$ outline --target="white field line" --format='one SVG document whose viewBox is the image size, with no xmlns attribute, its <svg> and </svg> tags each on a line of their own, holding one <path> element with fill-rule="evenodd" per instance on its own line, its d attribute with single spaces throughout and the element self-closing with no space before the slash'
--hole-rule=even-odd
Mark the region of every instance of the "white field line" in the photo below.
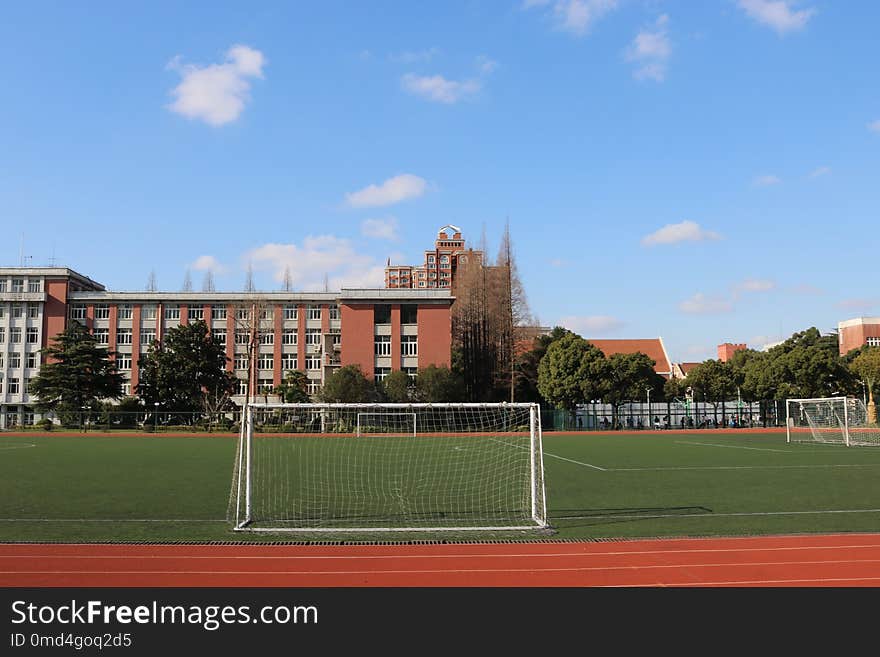
<svg viewBox="0 0 880 657">
<path fill-rule="evenodd" d="M 774 516 L 819 515 L 872 513 L 880 513 L 880 509 L 850 509 L 848 510 L 821 510 L 799 511 L 751 512 L 715 513 L 664 514 L 660 513 L 654 514 L 583 515 L 577 516 L 551 516 L 551 520 L 584 520 L 593 518 L 598 519 L 644 519 L 667 518 L 685 519 L 707 517 L 717 518 L 726 517 L 751 517 Z"/>
<path fill-rule="evenodd" d="M 680 444 L 726 448 L 773 452 L 784 453 L 791 453 L 791 450 L 784 450 L 765 448 L 750 447 L 731 445 L 713 444 L 688 441 L 675 441 L 676 444 Z"/>
<path fill-rule="evenodd" d="M 223 519 L 136 519 L 99 519 L 77 518 L 0 518 L 0 522 L 33 522 L 56 523 L 170 523 L 199 522 L 206 523 L 208 522 L 225 523 L 230 521 Z"/>
<path fill-rule="evenodd" d="M 571 459 L 557 455 L 543 450 L 543 457 L 549 457 L 594 469 L 601 471 L 606 471 L 606 469 L 596 465 Z M 516 445 L 492 438 L 491 440 L 508 446 L 530 451 L 531 448 L 520 445 Z"/>
<path fill-rule="evenodd" d="M 10 450 L 19 449 L 34 448 L 38 446 L 35 444 L 20 444 L 16 445 L 12 445 L 4 446 L 0 447 L 0 450 Z"/>
<path fill-rule="evenodd" d="M 666 471 L 709 470 L 752 470 L 795 469 L 840 468 L 865 468 L 880 467 L 880 463 L 874 464 L 814 464 L 792 465 L 762 465 L 740 466 L 655 466 L 621 468 L 606 468 L 605 471 L 610 472 Z"/>
</svg>

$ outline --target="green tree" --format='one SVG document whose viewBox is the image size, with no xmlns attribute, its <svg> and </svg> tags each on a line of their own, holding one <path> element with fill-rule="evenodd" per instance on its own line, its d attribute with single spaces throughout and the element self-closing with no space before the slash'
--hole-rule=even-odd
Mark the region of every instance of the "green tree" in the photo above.
<svg viewBox="0 0 880 657">
<path fill-rule="evenodd" d="M 556 325 L 549 335 L 541 335 L 534 339 L 531 349 L 520 354 L 517 359 L 516 391 L 515 396 L 518 401 L 525 402 L 535 402 L 540 404 L 547 403 L 538 389 L 538 370 L 541 360 L 544 356 L 550 344 L 558 340 L 571 331 Z"/>
<path fill-rule="evenodd" d="M 394 403 L 404 403 L 410 401 L 414 386 L 414 382 L 409 375 L 401 370 L 395 370 L 386 376 L 382 383 L 382 390 L 387 401 Z"/>
<path fill-rule="evenodd" d="M 224 346 L 214 341 L 211 331 L 204 321 L 200 320 L 186 325 L 168 328 L 163 342 L 154 341 L 147 352 L 139 360 L 140 381 L 136 390 L 149 409 L 158 402 L 160 412 L 188 413 L 192 419 L 197 413 L 205 413 L 211 420 L 218 413 L 228 409 L 231 396 L 237 386 L 237 380 L 226 368 L 227 358 Z"/>
<path fill-rule="evenodd" d="M 545 400 L 558 408 L 574 411 L 578 404 L 602 397 L 609 377 L 608 361 L 600 350 L 577 334 L 567 333 L 561 338 L 550 344 L 538 367 L 538 390 Z"/>
<path fill-rule="evenodd" d="M 79 416 L 83 408 L 97 409 L 99 400 L 121 398 L 124 377 L 118 373 L 115 363 L 111 358 L 113 353 L 97 345 L 94 337 L 83 325 L 72 321 L 65 330 L 53 338 L 53 344 L 43 349 L 44 362 L 38 374 L 30 384 L 30 393 L 38 398 L 35 407 L 42 413 L 53 411 L 66 423 Z"/>
<path fill-rule="evenodd" d="M 873 394 L 874 387 L 880 382 L 880 348 L 874 347 L 868 347 L 852 360 L 850 364 L 850 368 L 865 384 L 868 394 L 867 410 L 869 423 L 873 424 L 877 424 L 877 414 Z"/>
<path fill-rule="evenodd" d="M 308 403 L 310 399 L 308 392 L 308 378 L 305 372 L 298 370 L 287 370 L 284 376 L 282 383 L 274 388 L 274 393 L 280 396 L 282 401 L 286 403 Z"/>
<path fill-rule="evenodd" d="M 446 366 L 437 366 L 433 364 L 419 370 L 416 380 L 415 397 L 417 401 L 427 403 L 454 402 L 462 400 L 462 386 L 460 378 Z"/>
<path fill-rule="evenodd" d="M 376 385 L 366 377 L 358 365 L 346 365 L 338 369 L 327 378 L 323 387 L 318 396 L 320 401 L 330 403 L 364 403 L 377 401 L 378 397 Z"/>
<path fill-rule="evenodd" d="M 622 402 L 641 400 L 646 394 L 646 390 L 650 389 L 657 399 L 664 389 L 664 378 L 655 372 L 655 361 L 642 352 L 628 353 L 617 353 L 608 358 L 605 370 L 605 378 L 602 384 L 604 401 L 612 404 L 612 418 L 614 425 L 618 426 L 617 409 Z"/>
</svg>

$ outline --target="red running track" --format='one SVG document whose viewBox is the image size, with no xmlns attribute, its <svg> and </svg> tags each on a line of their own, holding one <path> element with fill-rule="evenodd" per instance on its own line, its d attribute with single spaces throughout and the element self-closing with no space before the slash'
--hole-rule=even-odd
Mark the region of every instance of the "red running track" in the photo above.
<svg viewBox="0 0 880 657">
<path fill-rule="evenodd" d="M 507 543 L 396 545 L 281 546 L 41 544 L 0 544 L 0 587 L 18 587 L 655 587 L 668 586 L 847 587 L 880 585 L 880 534 L 823 535 L 710 539 L 666 539 L 612 542 L 540 543 Z"/>
</svg>

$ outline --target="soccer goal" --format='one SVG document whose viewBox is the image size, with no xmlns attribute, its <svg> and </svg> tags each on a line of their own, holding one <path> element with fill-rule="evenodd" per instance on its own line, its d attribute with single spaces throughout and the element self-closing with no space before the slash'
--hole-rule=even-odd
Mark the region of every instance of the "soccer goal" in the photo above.
<svg viewBox="0 0 880 657">
<path fill-rule="evenodd" d="M 344 532 L 401 532 L 408 531 L 521 530 L 547 528 L 540 409 L 536 404 L 252 404 L 245 409 L 230 498 L 230 517 L 237 531 Z"/>
<path fill-rule="evenodd" d="M 786 404 L 786 424 L 787 442 L 814 442 L 836 444 L 842 444 L 848 446 L 880 446 L 880 428 L 869 423 L 867 410 L 863 402 L 857 398 L 841 396 L 837 397 L 806 399 L 787 399 Z"/>
</svg>

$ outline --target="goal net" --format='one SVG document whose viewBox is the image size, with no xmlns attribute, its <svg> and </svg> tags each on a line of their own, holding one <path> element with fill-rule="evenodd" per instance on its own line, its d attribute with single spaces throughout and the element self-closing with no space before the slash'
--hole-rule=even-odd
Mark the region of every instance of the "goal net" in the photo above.
<svg viewBox="0 0 880 657">
<path fill-rule="evenodd" d="M 814 442 L 846 445 L 851 446 L 880 446 L 880 428 L 869 423 L 867 409 L 862 401 L 853 397 L 837 397 L 806 399 L 790 399 L 786 401 L 787 425 L 787 442 Z"/>
<path fill-rule="evenodd" d="M 547 527 L 539 406 L 532 404 L 253 404 L 246 407 L 230 497 L 230 517 L 238 531 L 337 531 L 342 532 L 533 529 Z"/>
</svg>

